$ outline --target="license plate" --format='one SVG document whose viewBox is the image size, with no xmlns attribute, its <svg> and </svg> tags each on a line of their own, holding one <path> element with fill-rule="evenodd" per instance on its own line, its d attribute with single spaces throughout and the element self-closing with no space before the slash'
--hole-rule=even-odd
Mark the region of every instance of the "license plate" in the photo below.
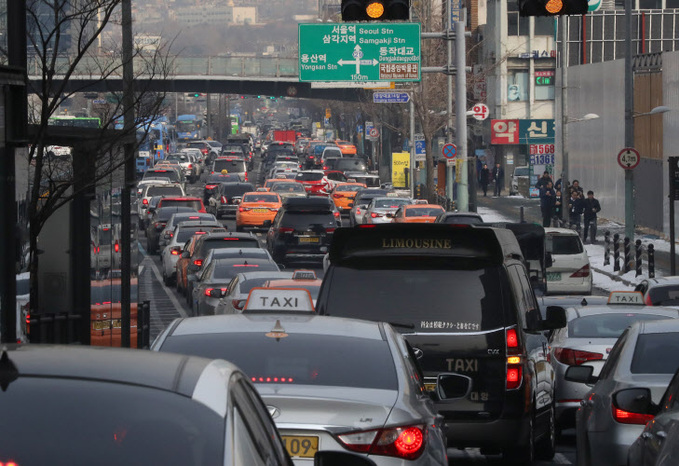
<svg viewBox="0 0 679 466">
<path fill-rule="evenodd" d="M 300 236 L 299 238 L 298 236 L 299 243 L 318 243 L 320 242 L 320 238 L 318 237 Z"/>
<path fill-rule="evenodd" d="M 436 388 L 436 383 L 424 383 L 424 387 L 427 392 L 435 392 Z"/>
<path fill-rule="evenodd" d="M 547 273 L 547 281 L 561 281 L 561 273 L 555 272 L 551 272 L 553 273 Z"/>
<path fill-rule="evenodd" d="M 267 213 L 268 211 L 268 209 L 253 209 L 253 212 L 256 213 Z"/>
<path fill-rule="evenodd" d="M 318 450 L 319 438 L 315 436 L 281 436 L 287 451 L 291 457 L 308 458 L 313 458 Z"/>
</svg>

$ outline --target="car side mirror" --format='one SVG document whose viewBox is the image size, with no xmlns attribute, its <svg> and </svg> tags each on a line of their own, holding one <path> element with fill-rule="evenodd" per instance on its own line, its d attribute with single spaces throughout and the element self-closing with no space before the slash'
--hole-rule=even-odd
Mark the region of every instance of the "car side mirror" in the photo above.
<svg viewBox="0 0 679 466">
<path fill-rule="evenodd" d="M 376 466 L 376 463 L 369 458 L 353 453 L 341 451 L 332 451 L 326 450 L 317 452 L 314 456 L 313 466 Z"/>
<path fill-rule="evenodd" d="M 630 388 L 626 389 L 623 389 L 613 394 L 613 403 L 614 407 L 620 410 L 635 414 L 650 415 L 654 415 L 658 413 L 660 408 L 653 403 L 650 389 L 646 388 Z"/>
<path fill-rule="evenodd" d="M 392 213 L 387 213 L 386 212 L 385 217 L 390 218 L 394 218 L 394 214 Z"/>
<path fill-rule="evenodd" d="M 189 258 L 190 256 L 190 255 L 189 251 L 182 251 L 181 256 L 181 258 Z"/>
<path fill-rule="evenodd" d="M 263 223 L 263 227 L 266 228 L 270 228 L 272 224 L 272 221 L 270 220 L 265 220 Z"/>
<path fill-rule="evenodd" d="M 436 392 L 438 399 L 443 401 L 460 399 L 465 398 L 469 395 L 472 387 L 472 379 L 467 376 L 455 373 L 442 373 L 437 376 Z"/>
<path fill-rule="evenodd" d="M 545 330 L 556 330 L 565 327 L 567 324 L 566 312 L 564 308 L 560 306 L 548 306 L 546 310 L 546 319 L 542 321 L 538 321 L 532 330 L 542 331 Z"/>
<path fill-rule="evenodd" d="M 579 366 L 569 366 L 566 371 L 565 376 L 565 380 L 567 381 L 586 384 L 590 385 L 596 383 L 598 377 L 593 376 L 594 367 L 585 365 L 581 365 Z"/>
</svg>

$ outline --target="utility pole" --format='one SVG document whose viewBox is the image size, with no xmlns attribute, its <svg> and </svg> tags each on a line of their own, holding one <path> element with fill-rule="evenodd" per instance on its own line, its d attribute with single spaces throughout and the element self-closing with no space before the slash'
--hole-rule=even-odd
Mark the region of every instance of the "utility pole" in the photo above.
<svg viewBox="0 0 679 466">
<path fill-rule="evenodd" d="M 634 147 L 634 94 L 632 52 L 632 0 L 625 0 L 625 23 L 626 27 L 625 44 L 625 73 L 624 77 L 625 97 L 625 147 Z M 635 224 L 634 189 L 633 170 L 625 170 L 625 236 L 634 242 Z"/>
<path fill-rule="evenodd" d="M 568 55 L 567 36 L 568 32 L 567 25 L 567 16 L 562 16 L 558 18 L 558 23 L 560 35 L 560 55 L 561 77 L 561 126 L 562 130 L 561 145 L 562 166 L 561 179 L 562 205 L 561 213 L 563 222 L 567 222 L 569 217 L 568 201 L 570 197 L 567 191 L 569 184 L 569 157 L 567 145 L 568 133 L 568 115 L 567 84 Z"/>
<path fill-rule="evenodd" d="M 455 24 L 456 35 L 455 39 L 456 45 L 456 133 L 458 157 L 461 157 L 462 163 L 460 167 L 460 181 L 457 186 L 458 211 L 467 212 L 469 209 L 468 172 L 467 135 L 467 126 L 466 111 L 467 107 L 466 88 L 466 53 L 465 22 L 458 20 Z M 462 8 L 463 16 L 466 16 L 466 10 Z"/>
<path fill-rule="evenodd" d="M 453 79 L 452 74 L 447 74 L 447 118 L 446 137 L 448 143 L 453 143 L 453 112 L 452 108 L 453 90 Z M 446 195 L 452 206 L 452 201 L 454 197 L 453 188 L 453 166 L 446 166 Z M 445 22 L 447 32 L 451 32 L 453 28 L 452 25 L 452 0 L 446 0 L 446 7 L 447 11 L 446 16 L 447 18 Z M 447 50 L 447 64 L 449 70 L 452 66 L 452 44 L 450 40 L 446 40 Z"/>
<path fill-rule="evenodd" d="M 124 176 L 125 184 L 121 194 L 121 228 L 123 233 L 121 239 L 121 346 L 130 348 L 131 342 L 131 269 L 132 265 L 131 256 L 131 233 L 132 227 L 130 206 L 131 198 L 131 190 L 135 180 L 135 167 L 134 144 L 127 141 L 124 145 Z M 122 18 L 122 47 L 123 69 L 123 92 L 124 132 L 126 139 L 135 134 L 134 107 L 133 39 L 132 26 L 132 9 L 131 0 L 122 0 L 121 8 Z M 89 319 L 89 315 L 84 317 Z"/>
<path fill-rule="evenodd" d="M 413 97 L 410 98 L 409 106 L 410 112 L 410 139 L 409 143 L 410 149 L 410 168 L 409 172 L 410 184 L 410 196 L 413 200 L 415 197 L 415 185 L 416 181 L 415 154 L 416 149 L 415 146 L 415 116 L 414 95 L 413 91 Z"/>
</svg>

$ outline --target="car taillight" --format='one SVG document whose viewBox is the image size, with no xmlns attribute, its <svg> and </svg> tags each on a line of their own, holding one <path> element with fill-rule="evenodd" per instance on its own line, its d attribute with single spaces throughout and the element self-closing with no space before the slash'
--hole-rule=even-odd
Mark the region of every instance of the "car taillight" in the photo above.
<svg viewBox="0 0 679 466">
<path fill-rule="evenodd" d="M 143 206 L 144 205 L 148 205 L 149 203 L 148 199 L 144 198 L 142 201 Z"/>
<path fill-rule="evenodd" d="M 114 250 L 117 254 L 119 251 L 120 247 L 118 241 L 116 241 L 114 245 Z"/>
<path fill-rule="evenodd" d="M 380 217 L 380 215 L 376 213 L 372 212 L 374 213 L 371 213 L 371 217 L 374 218 Z"/>
<path fill-rule="evenodd" d="M 193 264 L 197 266 L 197 267 L 201 267 L 203 262 L 203 260 L 201 259 L 197 259 L 193 261 Z"/>
<path fill-rule="evenodd" d="M 516 389 L 520 387 L 522 382 L 522 357 L 520 356 L 521 350 L 519 343 L 518 334 L 515 328 L 510 328 L 506 330 L 506 351 L 507 355 L 506 370 L 506 389 Z"/>
<path fill-rule="evenodd" d="M 248 174 L 246 171 L 244 174 L 244 180 L 247 181 L 248 181 Z"/>
<path fill-rule="evenodd" d="M 239 207 L 239 212 L 249 211 L 252 210 L 248 207 Z"/>
<path fill-rule="evenodd" d="M 361 209 L 359 208 L 356 209 L 356 214 L 360 214 L 361 213 Z"/>
<path fill-rule="evenodd" d="M 205 188 L 207 190 L 211 190 L 217 187 L 217 185 L 206 185 Z"/>
<path fill-rule="evenodd" d="M 293 228 L 285 227 L 281 227 L 280 229 L 279 227 L 279 232 L 282 233 L 291 233 L 295 230 Z"/>
<path fill-rule="evenodd" d="M 425 449 L 426 427 L 422 425 L 409 426 L 389 428 L 338 435 L 338 438 L 347 449 L 357 452 L 372 455 L 390 456 L 410 460 L 417 459 Z"/>
<path fill-rule="evenodd" d="M 193 168 L 192 164 L 189 164 L 188 167 L 188 169 L 192 169 Z"/>
<path fill-rule="evenodd" d="M 334 195 L 333 193 L 333 198 L 338 199 L 345 197 L 341 194 L 339 194 L 335 193 Z"/>
<path fill-rule="evenodd" d="M 166 223 L 164 222 L 156 222 L 154 225 L 156 229 L 163 229 L 166 225 Z"/>
<path fill-rule="evenodd" d="M 579 365 L 585 362 L 595 360 L 603 360 L 603 354 L 593 352 L 578 350 L 567 348 L 556 348 L 554 351 L 554 355 L 555 359 L 564 364 L 569 365 Z"/>
<path fill-rule="evenodd" d="M 629 424 L 644 425 L 653 419 L 655 415 L 647 414 L 642 414 L 629 412 L 618 408 L 614 405 L 612 405 L 612 412 L 614 420 L 619 423 L 625 424 Z"/>
<path fill-rule="evenodd" d="M 171 255 L 180 255 L 181 253 L 181 249 L 179 248 L 174 248 L 170 251 Z"/>
<path fill-rule="evenodd" d="M 208 150 L 207 148 L 203 148 L 202 147 L 201 152 L 203 155 L 207 155 L 208 154 Z"/>
<path fill-rule="evenodd" d="M 653 306 L 653 304 L 652 300 L 650 296 L 650 292 L 649 294 L 648 292 L 644 300 L 644 303 L 649 306 Z"/>
<path fill-rule="evenodd" d="M 223 296 L 227 293 L 227 288 L 217 288 L 219 289 L 213 288 L 206 288 L 205 292 L 205 296 L 210 297 L 216 297 Z"/>
<path fill-rule="evenodd" d="M 335 229 L 336 228 L 326 228 L 326 233 L 334 233 Z"/>
<path fill-rule="evenodd" d="M 336 211 L 332 214 L 337 218 L 341 217 L 340 216 L 340 213 L 337 211 Z"/>
<path fill-rule="evenodd" d="M 228 203 L 227 197 L 222 195 L 221 198 L 221 203 L 224 204 Z"/>
<path fill-rule="evenodd" d="M 255 383 L 293 383 L 293 378 L 291 377 L 251 377 L 252 382 Z"/>
<path fill-rule="evenodd" d="M 587 264 L 569 276 L 572 278 L 580 278 L 589 277 L 590 275 L 590 268 L 589 264 Z"/>
</svg>

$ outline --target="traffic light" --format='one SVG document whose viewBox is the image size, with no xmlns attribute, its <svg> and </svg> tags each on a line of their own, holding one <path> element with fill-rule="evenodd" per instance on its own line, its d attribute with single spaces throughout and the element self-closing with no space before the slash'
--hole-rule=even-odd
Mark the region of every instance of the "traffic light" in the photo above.
<svg viewBox="0 0 679 466">
<path fill-rule="evenodd" d="M 410 19 L 410 0 L 342 0 L 341 5 L 341 11 L 342 21 L 348 22 L 361 21 L 388 21 L 397 20 L 406 21 Z"/>
<path fill-rule="evenodd" d="M 588 13 L 588 0 L 519 0 L 519 8 L 520 16 L 550 16 L 573 15 L 582 15 Z"/>
</svg>

